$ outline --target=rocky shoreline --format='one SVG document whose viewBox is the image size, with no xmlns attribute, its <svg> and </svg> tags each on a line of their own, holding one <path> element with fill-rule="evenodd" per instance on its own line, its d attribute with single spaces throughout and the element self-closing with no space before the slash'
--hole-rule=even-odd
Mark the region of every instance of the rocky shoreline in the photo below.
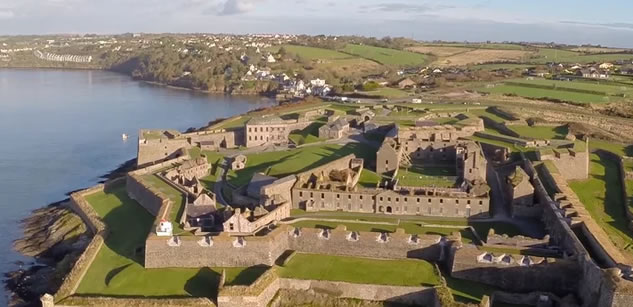
<svg viewBox="0 0 633 307">
<path fill-rule="evenodd" d="M 91 235 L 80 217 L 73 213 L 67 206 L 69 198 L 35 210 L 30 215 L 19 222 L 23 230 L 23 237 L 12 242 L 14 250 L 33 259 L 28 262 L 16 262 L 19 268 L 15 271 L 3 272 L 5 287 L 9 293 L 9 306 L 40 306 L 39 297 L 45 293 L 55 293 L 62 283 L 65 277 L 90 241 Z M 102 182 L 120 177 L 135 167 L 136 160 L 132 159 L 123 163 L 115 169 L 102 176 Z M 75 192 L 71 191 L 67 195 Z"/>
</svg>

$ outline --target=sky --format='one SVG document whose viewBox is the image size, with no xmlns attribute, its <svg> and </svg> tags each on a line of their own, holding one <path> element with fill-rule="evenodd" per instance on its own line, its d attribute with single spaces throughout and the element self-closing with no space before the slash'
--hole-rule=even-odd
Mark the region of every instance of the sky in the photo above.
<svg viewBox="0 0 633 307">
<path fill-rule="evenodd" d="M 0 35 L 30 34 L 87 33 L 109 34 L 131 32 L 160 33 L 164 32 L 247 33 L 329 34 L 333 35 L 402 36 L 422 40 L 471 41 L 530 41 L 580 44 L 587 43 L 618 47 L 633 47 L 633 0 L 496 0 L 398 0 L 394 1 L 378 0 L 0 0 Z"/>
</svg>

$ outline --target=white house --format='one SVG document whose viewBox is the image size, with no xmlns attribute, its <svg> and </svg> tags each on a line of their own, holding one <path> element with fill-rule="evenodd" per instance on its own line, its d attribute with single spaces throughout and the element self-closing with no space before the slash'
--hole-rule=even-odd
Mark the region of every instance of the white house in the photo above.
<svg viewBox="0 0 633 307">
<path fill-rule="evenodd" d="M 272 54 L 269 54 L 267 58 L 267 62 L 270 63 L 275 63 L 276 61 L 276 60 Z"/>
<path fill-rule="evenodd" d="M 314 87 L 322 87 L 326 85 L 326 81 L 322 79 L 317 79 L 319 78 L 312 80 L 311 79 L 310 84 Z"/>
</svg>

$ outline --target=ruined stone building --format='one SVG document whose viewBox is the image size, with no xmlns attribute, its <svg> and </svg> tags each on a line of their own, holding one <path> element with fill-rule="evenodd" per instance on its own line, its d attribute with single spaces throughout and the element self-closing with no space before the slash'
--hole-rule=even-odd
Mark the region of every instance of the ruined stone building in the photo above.
<svg viewBox="0 0 633 307">
<path fill-rule="evenodd" d="M 350 126 L 349 122 L 344 118 L 339 117 L 320 127 L 318 131 L 318 137 L 324 139 L 339 139 L 343 137 L 349 130 Z"/>
<path fill-rule="evenodd" d="M 248 147 L 260 146 L 272 143 L 275 144 L 284 144 L 288 142 L 288 137 L 291 132 L 295 130 L 302 130 L 312 123 L 310 121 L 286 120 L 274 115 L 268 115 L 270 116 L 255 117 L 247 122 L 245 128 L 246 139 L 245 139 L 247 148 Z"/>
<path fill-rule="evenodd" d="M 513 216 L 530 216 L 527 212 L 531 211 L 534 206 L 535 198 L 535 189 L 530 181 L 530 177 L 520 166 L 516 166 L 514 171 L 506 177 L 506 194 L 511 202 L 510 205 Z"/>
</svg>

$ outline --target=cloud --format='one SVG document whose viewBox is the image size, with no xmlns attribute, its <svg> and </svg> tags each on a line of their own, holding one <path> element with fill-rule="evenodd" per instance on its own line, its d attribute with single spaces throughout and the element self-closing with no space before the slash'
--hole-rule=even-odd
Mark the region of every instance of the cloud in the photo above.
<svg viewBox="0 0 633 307">
<path fill-rule="evenodd" d="M 615 29 L 618 29 L 633 30 L 633 23 L 625 23 L 621 22 L 617 23 L 592 23 L 588 22 L 572 21 L 561 21 L 560 23 L 566 24 L 577 25 L 586 26 L 599 27 L 603 27 Z"/>
<path fill-rule="evenodd" d="M 15 15 L 13 11 L 12 10 L 4 9 L 0 9 L 0 19 L 10 19 L 14 17 Z"/>
<path fill-rule="evenodd" d="M 397 3 L 385 3 L 381 4 L 369 6 L 365 5 L 360 7 L 362 13 L 368 10 L 374 11 L 389 12 L 416 13 L 423 13 L 445 9 L 455 8 L 449 5 L 437 5 L 419 4 Z"/>
<path fill-rule="evenodd" d="M 218 14 L 223 16 L 228 15 L 234 15 L 246 13 L 251 11 L 255 9 L 255 3 L 262 0 L 227 0 L 222 6 L 221 4 L 221 9 Z"/>
</svg>

